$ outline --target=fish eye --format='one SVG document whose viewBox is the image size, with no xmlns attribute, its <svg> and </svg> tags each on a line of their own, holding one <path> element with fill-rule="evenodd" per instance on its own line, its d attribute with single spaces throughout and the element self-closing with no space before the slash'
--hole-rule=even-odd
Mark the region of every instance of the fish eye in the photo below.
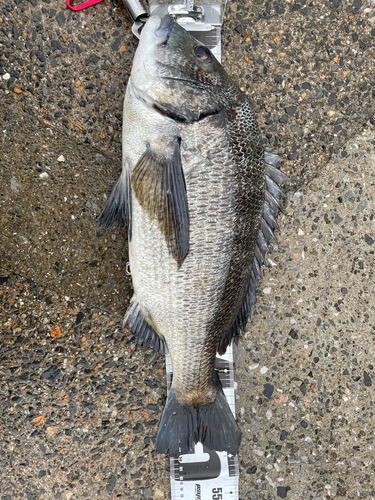
<svg viewBox="0 0 375 500">
<path fill-rule="evenodd" d="M 197 58 L 203 61 L 209 62 L 211 59 L 211 54 L 209 50 L 209 49 L 204 46 L 198 46 L 194 48 L 194 53 Z"/>
</svg>

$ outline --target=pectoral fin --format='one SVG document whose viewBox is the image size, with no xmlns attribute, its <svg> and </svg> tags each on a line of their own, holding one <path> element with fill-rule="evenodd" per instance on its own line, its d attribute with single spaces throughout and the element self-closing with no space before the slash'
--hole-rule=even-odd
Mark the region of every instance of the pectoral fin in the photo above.
<svg viewBox="0 0 375 500">
<path fill-rule="evenodd" d="M 143 209 L 158 225 L 165 238 L 170 253 L 180 266 L 184 260 L 189 250 L 189 221 L 188 206 L 185 180 L 181 161 L 180 146 L 180 139 L 175 139 L 173 147 L 173 152 L 169 159 L 156 147 L 151 144 L 139 160 L 132 173 L 131 180 L 132 188 L 137 199 Z"/>
</svg>

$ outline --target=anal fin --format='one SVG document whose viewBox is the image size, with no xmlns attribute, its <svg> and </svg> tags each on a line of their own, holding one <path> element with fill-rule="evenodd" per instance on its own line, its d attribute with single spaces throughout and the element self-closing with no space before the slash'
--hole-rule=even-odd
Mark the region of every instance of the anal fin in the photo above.
<svg viewBox="0 0 375 500">
<path fill-rule="evenodd" d="M 124 318 L 123 327 L 127 327 L 132 331 L 135 336 L 137 343 L 146 345 L 148 341 L 150 346 L 164 355 L 167 350 L 165 339 L 160 337 L 151 325 L 147 321 L 143 312 L 135 296 L 134 295 Z"/>
</svg>

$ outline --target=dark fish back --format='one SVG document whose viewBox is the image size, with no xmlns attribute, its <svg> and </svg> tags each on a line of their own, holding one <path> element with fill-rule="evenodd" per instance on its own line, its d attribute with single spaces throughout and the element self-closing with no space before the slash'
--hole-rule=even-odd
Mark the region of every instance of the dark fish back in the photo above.
<svg viewBox="0 0 375 500">
<path fill-rule="evenodd" d="M 242 98 L 238 105 L 227 107 L 228 127 L 232 147 L 236 160 L 236 218 L 231 261 L 223 293 L 207 338 L 207 342 L 216 342 L 226 336 L 238 316 L 245 299 L 250 283 L 253 260 L 263 207 L 265 187 L 265 173 L 264 150 L 259 134 L 251 106 L 247 99 Z M 248 314 L 245 314 L 242 323 L 245 328 Z"/>
</svg>

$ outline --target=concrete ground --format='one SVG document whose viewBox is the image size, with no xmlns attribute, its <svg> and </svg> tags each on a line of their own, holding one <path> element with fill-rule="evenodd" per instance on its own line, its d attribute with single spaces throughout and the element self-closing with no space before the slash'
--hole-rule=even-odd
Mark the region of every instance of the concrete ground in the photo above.
<svg viewBox="0 0 375 500">
<path fill-rule="evenodd" d="M 150 351 L 135 350 L 131 334 L 121 331 L 121 318 L 131 295 L 131 282 L 126 273 L 126 229 L 97 231 L 95 221 L 120 170 L 122 100 L 136 44 L 130 31 L 130 21 L 121 4 L 107 1 L 78 14 L 65 10 L 65 1 L 18 0 L 0 4 L 0 118 L 3 134 L 1 145 L 0 289 L 1 313 L 0 354 L 0 499 L 169 498 L 168 460 L 154 452 L 154 439 L 166 395 L 164 359 Z M 279 217 L 280 232 L 259 287 L 257 307 L 236 353 L 237 405 L 243 440 L 240 450 L 240 499 L 362 497 L 375 499 L 374 428 L 374 368 L 375 322 L 371 302 L 374 286 L 373 174 L 375 165 L 374 96 L 374 6 L 359 0 L 303 3 L 247 1 L 228 2 L 223 29 L 223 64 L 252 98 L 264 139 L 285 157 L 282 167 L 293 179 L 285 201 L 285 216 Z"/>
<path fill-rule="evenodd" d="M 243 350 L 236 370 L 238 409 L 245 440 L 241 451 L 241 492 L 251 498 L 273 498 L 287 492 L 287 498 L 330 498 L 336 496 L 352 498 L 375 498 L 375 465 L 374 460 L 375 432 L 375 351 L 375 316 L 373 308 L 373 297 L 375 292 L 374 225 L 373 201 L 375 196 L 375 127 L 348 142 L 346 148 L 326 166 L 312 183 L 291 195 L 286 206 L 286 216 L 280 218 L 281 230 L 260 286 L 256 312 L 241 343 Z"/>
</svg>

